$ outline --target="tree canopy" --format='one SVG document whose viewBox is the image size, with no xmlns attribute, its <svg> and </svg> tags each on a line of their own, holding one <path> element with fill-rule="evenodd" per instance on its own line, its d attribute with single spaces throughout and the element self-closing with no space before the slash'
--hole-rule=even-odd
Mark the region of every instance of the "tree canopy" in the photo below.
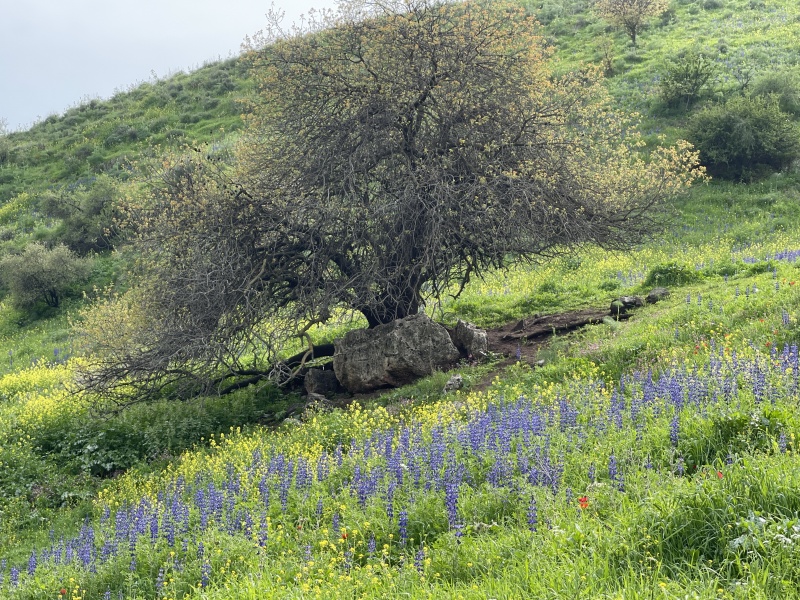
<svg viewBox="0 0 800 600">
<path fill-rule="evenodd" d="M 427 301 L 458 293 L 470 279 L 518 260 L 542 260 L 586 243 L 617 249 L 630 247 L 658 229 L 655 209 L 698 176 L 697 158 L 687 145 L 654 149 L 646 159 L 639 154 L 641 139 L 630 119 L 614 109 L 595 69 L 558 75 L 534 20 L 517 6 L 496 2 L 444 2 L 433 0 L 389 0 L 346 3 L 306 29 L 283 32 L 274 27 L 254 42 L 250 54 L 257 91 L 231 170 L 206 157 L 189 158 L 166 171 L 163 186 L 137 218 L 141 230 L 142 282 L 136 292 L 145 327 L 131 342 L 94 335 L 96 352 L 82 379 L 87 387 L 106 393 L 135 389 L 137 393 L 190 381 L 192 390 L 229 389 L 231 382 L 267 377 L 286 341 L 334 315 L 361 313 L 370 327 L 418 312 Z"/>
<path fill-rule="evenodd" d="M 659 16 L 669 8 L 669 0 L 596 0 L 595 8 L 601 16 L 624 28 L 631 39 L 633 46 L 636 46 L 638 33 L 641 31 L 648 19 Z"/>
</svg>

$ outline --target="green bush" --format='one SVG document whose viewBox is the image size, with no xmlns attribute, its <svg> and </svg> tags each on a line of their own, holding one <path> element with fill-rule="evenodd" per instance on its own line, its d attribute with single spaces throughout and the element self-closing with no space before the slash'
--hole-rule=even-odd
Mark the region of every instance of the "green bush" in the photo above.
<svg viewBox="0 0 800 600">
<path fill-rule="evenodd" d="M 767 74 L 760 77 L 753 83 L 752 94 L 755 96 L 767 97 L 771 96 L 775 97 L 781 110 L 796 117 L 800 117 L 800 72 L 787 70 Z"/>
<path fill-rule="evenodd" d="M 690 50 L 669 60 L 665 65 L 659 84 L 659 91 L 662 102 L 669 107 L 687 109 L 711 90 L 714 76 L 716 72 L 716 66 L 712 58 L 705 54 L 696 50 Z"/>
<path fill-rule="evenodd" d="M 656 286 L 677 286 L 689 284 L 698 280 L 702 277 L 698 272 L 687 266 L 674 262 L 670 262 L 654 266 L 648 273 L 643 283 L 643 287 Z"/>
<path fill-rule="evenodd" d="M 173 399 L 149 404 L 139 404 L 107 417 L 81 415 L 48 422 L 28 433 L 39 456 L 53 458 L 63 469 L 104 477 L 126 470 L 141 460 L 157 460 L 175 455 L 209 437 L 213 433 L 226 432 L 231 428 L 253 424 L 265 415 L 284 409 L 291 398 L 283 395 L 275 388 L 267 386 L 259 389 L 251 388 L 235 392 L 227 396 L 204 398 L 199 402 L 176 403 Z"/>
<path fill-rule="evenodd" d="M 21 254 L 8 256 L 0 262 L 0 278 L 11 293 L 15 305 L 21 308 L 31 308 L 40 301 L 44 301 L 48 306 L 58 307 L 63 297 L 72 290 L 76 284 L 86 279 L 90 270 L 90 262 L 77 256 L 64 245 L 58 245 L 50 250 L 40 243 L 34 243 L 27 246 Z"/>
<path fill-rule="evenodd" d="M 769 171 L 780 171 L 790 166 L 800 155 L 800 143 L 797 126 L 790 121 L 789 114 L 782 112 L 775 97 L 740 97 L 734 98 L 726 103 L 710 106 L 690 117 L 687 127 L 687 138 L 699 149 L 701 161 L 712 176 L 736 180 L 749 180 Z"/>
</svg>

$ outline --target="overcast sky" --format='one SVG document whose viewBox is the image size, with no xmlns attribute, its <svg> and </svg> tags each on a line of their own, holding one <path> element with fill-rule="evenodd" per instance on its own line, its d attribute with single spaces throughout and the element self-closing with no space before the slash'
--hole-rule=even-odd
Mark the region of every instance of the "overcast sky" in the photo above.
<svg viewBox="0 0 800 600">
<path fill-rule="evenodd" d="M 164 77 L 177 71 L 194 69 L 206 62 L 237 55 L 244 38 L 265 27 L 270 2 L 253 0 L 0 0 L 0 119 L 5 119 L 10 130 L 27 128 L 37 121 L 93 98 L 105 99 L 133 84 Z M 312 8 L 333 8 L 335 0 L 276 0 L 275 5 L 286 12 L 286 22 L 293 22 Z"/>
</svg>

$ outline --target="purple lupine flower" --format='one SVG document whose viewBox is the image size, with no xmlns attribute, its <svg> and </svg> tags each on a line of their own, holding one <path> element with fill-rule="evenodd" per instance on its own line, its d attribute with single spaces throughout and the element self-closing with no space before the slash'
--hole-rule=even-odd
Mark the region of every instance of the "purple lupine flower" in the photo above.
<svg viewBox="0 0 800 600">
<path fill-rule="evenodd" d="M 670 442 L 673 447 L 678 447 L 679 429 L 679 417 L 677 409 L 670 424 Z"/>
<path fill-rule="evenodd" d="M 392 521 L 394 516 L 393 507 L 393 499 L 395 487 L 395 481 L 390 481 L 387 487 L 386 498 L 386 511 L 388 518 L 390 522 Z"/>
<path fill-rule="evenodd" d="M 330 470 L 328 462 L 328 455 L 326 451 L 323 451 L 317 463 L 317 480 L 322 483 L 328 476 Z"/>
<path fill-rule="evenodd" d="M 156 580 L 155 586 L 157 591 L 160 593 L 164 586 L 164 571 L 163 567 L 159 569 Z"/>
<path fill-rule="evenodd" d="M 408 520 L 408 515 L 406 510 L 401 510 L 398 516 L 399 537 L 401 545 L 405 546 L 407 541 L 408 534 L 407 530 Z"/>
<path fill-rule="evenodd" d="M 596 479 L 596 468 L 594 463 L 592 463 L 589 468 L 588 471 L 588 476 L 590 483 L 594 483 Z"/>
<path fill-rule="evenodd" d="M 536 500 L 534 496 L 532 496 L 529 505 L 527 513 L 527 519 L 529 528 L 532 532 L 536 532 L 537 528 L 538 520 L 538 508 Z"/>
<path fill-rule="evenodd" d="M 424 568 L 425 554 L 424 547 L 421 545 L 415 555 L 414 564 L 418 572 L 421 574 L 424 572 Z"/>
<path fill-rule="evenodd" d="M 265 513 L 262 513 L 259 534 L 258 539 L 258 543 L 259 547 L 263 548 L 266 546 L 268 539 L 268 535 L 267 518 Z"/>
<path fill-rule="evenodd" d="M 340 527 L 340 517 L 338 512 L 335 512 L 332 519 L 332 530 L 334 534 L 338 534 Z"/>
<path fill-rule="evenodd" d="M 785 327 L 790 325 L 790 316 L 788 312 L 784 309 L 782 311 L 782 323 Z"/>
<path fill-rule="evenodd" d="M 29 558 L 27 571 L 28 575 L 32 576 L 35 572 L 37 567 L 37 559 L 35 549 L 31 554 Z"/>
<path fill-rule="evenodd" d="M 211 567 L 210 563 L 206 562 L 201 565 L 201 580 L 200 585 L 202 589 L 208 587 L 210 578 L 211 571 Z"/>
<path fill-rule="evenodd" d="M 617 460 L 613 452 L 610 456 L 608 465 L 609 475 L 611 481 L 617 481 L 618 471 L 617 464 Z"/>
<path fill-rule="evenodd" d="M 18 585 L 19 577 L 19 569 L 15 567 L 12 567 L 10 571 L 10 582 L 11 586 L 15 587 Z"/>
<path fill-rule="evenodd" d="M 447 482 L 445 485 L 445 503 L 448 515 L 448 519 L 450 527 L 454 527 L 457 522 L 457 509 L 459 493 L 459 484 L 456 482 Z"/>
<path fill-rule="evenodd" d="M 676 470 L 677 475 L 682 477 L 685 473 L 685 468 L 683 459 L 679 457 L 677 460 L 675 468 Z"/>
<path fill-rule="evenodd" d="M 785 453 L 787 449 L 787 440 L 785 432 L 781 432 L 779 437 L 778 442 L 779 449 L 781 453 Z"/>
<path fill-rule="evenodd" d="M 370 537 L 369 539 L 367 548 L 369 556 L 373 556 L 375 554 L 376 550 L 376 539 L 374 535 L 374 533 L 370 533 Z"/>
<path fill-rule="evenodd" d="M 103 599 L 106 600 L 111 600 L 111 593 L 110 588 L 107 588 L 106 592 L 104 594 Z"/>
</svg>

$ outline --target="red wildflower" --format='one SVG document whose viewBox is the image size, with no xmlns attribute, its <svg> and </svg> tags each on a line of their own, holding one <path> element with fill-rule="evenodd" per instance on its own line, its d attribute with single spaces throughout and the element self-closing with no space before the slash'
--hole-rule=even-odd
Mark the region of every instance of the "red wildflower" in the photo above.
<svg viewBox="0 0 800 600">
<path fill-rule="evenodd" d="M 717 471 L 717 475 L 718 479 L 722 479 L 723 477 L 723 473 L 721 471 Z"/>
<path fill-rule="evenodd" d="M 64 588 L 61 588 L 59 592 L 60 595 L 62 596 L 66 596 L 67 592 L 68 591 Z"/>
<path fill-rule="evenodd" d="M 348 535 L 346 532 L 343 532 L 342 535 L 342 539 L 347 539 Z"/>
<path fill-rule="evenodd" d="M 588 508 L 589 501 L 587 496 L 583 496 L 579 498 L 578 499 L 580 509 L 584 509 Z"/>
</svg>

